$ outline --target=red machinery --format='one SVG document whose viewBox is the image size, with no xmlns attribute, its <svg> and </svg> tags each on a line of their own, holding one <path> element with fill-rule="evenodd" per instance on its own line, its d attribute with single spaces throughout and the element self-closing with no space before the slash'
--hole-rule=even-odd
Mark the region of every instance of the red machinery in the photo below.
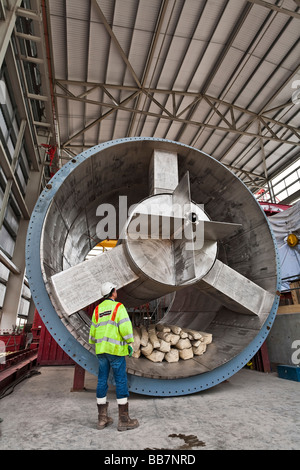
<svg viewBox="0 0 300 470">
<path fill-rule="evenodd" d="M 36 344 L 38 348 L 37 365 L 67 365 L 74 364 L 74 362 L 61 348 L 49 333 L 36 310 L 35 312 L 33 324 L 31 329 L 33 336 L 31 346 L 35 347 Z"/>
<path fill-rule="evenodd" d="M 261 201 L 259 201 L 259 203 L 264 211 L 268 217 L 279 212 L 281 212 L 289 208 L 291 206 L 289 205 L 285 205 L 278 203 L 272 203 Z"/>
<path fill-rule="evenodd" d="M 24 347 L 26 339 L 26 334 L 23 332 L 20 333 L 12 330 L 0 335 L 0 344 L 2 345 L 2 349 L 5 349 L 6 352 L 14 352 L 18 351 Z"/>
</svg>

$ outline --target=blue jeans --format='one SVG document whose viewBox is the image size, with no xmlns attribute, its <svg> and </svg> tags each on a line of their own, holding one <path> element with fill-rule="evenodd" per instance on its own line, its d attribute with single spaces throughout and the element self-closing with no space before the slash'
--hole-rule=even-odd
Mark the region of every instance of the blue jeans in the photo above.
<svg viewBox="0 0 300 470">
<path fill-rule="evenodd" d="M 116 385 L 116 395 L 118 399 L 129 397 L 129 393 L 127 383 L 126 363 L 125 356 L 120 356 L 112 355 L 107 353 L 97 354 L 99 362 L 98 383 L 97 382 L 96 398 L 102 398 L 106 397 L 108 386 L 107 382 L 110 370 L 111 367 L 112 369 Z"/>
</svg>

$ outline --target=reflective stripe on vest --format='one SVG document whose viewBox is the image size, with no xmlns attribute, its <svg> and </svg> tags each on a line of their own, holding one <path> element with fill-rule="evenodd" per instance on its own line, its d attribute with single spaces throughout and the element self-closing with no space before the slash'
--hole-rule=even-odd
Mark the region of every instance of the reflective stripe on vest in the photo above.
<svg viewBox="0 0 300 470">
<path fill-rule="evenodd" d="M 117 313 L 118 308 L 122 305 L 121 303 L 117 303 L 117 304 L 114 310 L 112 315 L 111 320 L 114 321 Z"/>
<path fill-rule="evenodd" d="M 97 324 L 98 322 L 98 318 L 99 320 L 98 313 L 98 309 L 99 305 L 98 304 L 95 310 L 95 318 Z"/>
<path fill-rule="evenodd" d="M 122 319 L 118 322 L 117 322 L 110 320 L 104 321 L 100 323 L 94 323 L 93 321 L 92 325 L 96 328 L 103 326 L 110 325 L 112 325 L 118 327 L 122 324 L 126 322 L 129 322 L 130 320 L 129 318 L 126 318 Z"/>
<path fill-rule="evenodd" d="M 122 346 L 125 346 L 127 344 L 126 341 L 121 341 L 117 340 L 107 337 L 105 337 L 97 339 L 92 337 L 92 338 L 95 342 L 96 343 L 100 343 L 104 341 L 114 344 Z"/>
</svg>

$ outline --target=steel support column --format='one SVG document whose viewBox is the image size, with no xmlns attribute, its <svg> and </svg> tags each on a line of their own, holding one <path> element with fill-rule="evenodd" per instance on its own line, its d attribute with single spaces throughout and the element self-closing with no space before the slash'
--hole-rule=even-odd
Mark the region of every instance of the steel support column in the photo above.
<svg viewBox="0 0 300 470">
<path fill-rule="evenodd" d="M 78 391 L 82 391 L 86 388 L 84 388 L 85 374 L 85 369 L 80 366 L 77 364 L 75 364 L 74 372 L 73 385 L 72 389 L 70 390 L 73 392 Z"/>
</svg>

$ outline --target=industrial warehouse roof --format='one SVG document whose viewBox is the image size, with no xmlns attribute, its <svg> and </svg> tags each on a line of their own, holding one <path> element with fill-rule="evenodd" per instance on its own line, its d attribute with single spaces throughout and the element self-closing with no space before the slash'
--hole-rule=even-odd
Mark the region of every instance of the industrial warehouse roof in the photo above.
<svg viewBox="0 0 300 470">
<path fill-rule="evenodd" d="M 300 93 L 296 90 L 300 85 L 299 51 L 300 15 L 299 1 L 295 0 L 207 0 L 51 0 L 47 5 L 57 123 L 62 160 L 102 142 L 132 136 L 142 136 L 162 138 L 178 141 L 202 150 L 230 167 L 254 190 L 264 186 L 267 177 L 271 178 L 300 156 L 299 149 Z"/>
</svg>

